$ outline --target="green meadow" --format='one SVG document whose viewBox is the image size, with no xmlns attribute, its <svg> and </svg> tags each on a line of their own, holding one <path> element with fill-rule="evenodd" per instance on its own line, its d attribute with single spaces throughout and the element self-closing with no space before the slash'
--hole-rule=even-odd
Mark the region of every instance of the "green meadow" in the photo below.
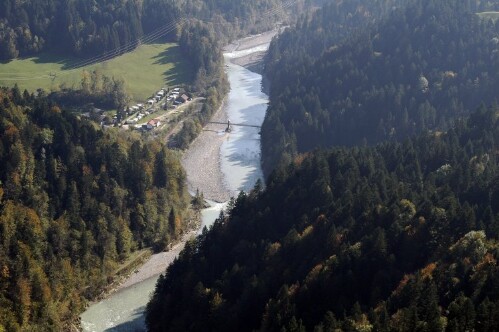
<svg viewBox="0 0 499 332">
<path fill-rule="evenodd" d="M 84 70 L 89 71 L 98 70 L 104 75 L 117 78 L 123 78 L 126 83 L 127 90 L 135 101 L 143 101 L 153 94 L 162 87 L 191 83 L 194 75 L 189 64 L 181 53 L 178 44 L 168 43 L 166 44 L 143 44 L 133 51 L 106 61 L 84 67 L 73 69 L 75 65 L 84 63 L 87 59 L 65 58 L 48 53 L 35 57 L 13 60 L 6 63 L 0 63 L 0 86 L 14 86 L 16 82 L 21 90 L 34 91 L 39 88 L 49 91 L 60 90 L 61 86 L 72 87 L 79 87 Z"/>
</svg>

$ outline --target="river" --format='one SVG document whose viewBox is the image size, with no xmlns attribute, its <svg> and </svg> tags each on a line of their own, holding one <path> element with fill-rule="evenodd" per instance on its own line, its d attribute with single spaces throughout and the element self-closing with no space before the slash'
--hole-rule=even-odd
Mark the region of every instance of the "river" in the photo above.
<svg viewBox="0 0 499 332">
<path fill-rule="evenodd" d="M 145 331 L 144 313 L 145 307 L 154 289 L 158 275 L 112 294 L 107 298 L 90 306 L 81 316 L 83 331 L 94 332 L 128 332 Z M 224 138 L 221 146 L 218 164 L 222 172 L 225 188 L 233 195 L 240 191 L 249 191 L 258 179 L 264 179 L 260 165 L 260 129 L 254 127 L 234 126 L 229 134 L 225 134 L 222 127 L 216 135 Z M 267 46 L 258 45 L 254 47 L 240 51 L 235 51 L 225 54 L 227 72 L 231 89 L 227 98 L 225 109 L 227 116 L 232 123 L 260 126 L 263 121 L 267 107 L 268 97 L 262 90 L 262 76 L 230 62 L 233 58 L 265 50 Z M 209 201 L 210 197 L 205 196 L 212 207 L 202 210 L 202 227 L 208 227 L 212 224 L 226 204 Z"/>
</svg>

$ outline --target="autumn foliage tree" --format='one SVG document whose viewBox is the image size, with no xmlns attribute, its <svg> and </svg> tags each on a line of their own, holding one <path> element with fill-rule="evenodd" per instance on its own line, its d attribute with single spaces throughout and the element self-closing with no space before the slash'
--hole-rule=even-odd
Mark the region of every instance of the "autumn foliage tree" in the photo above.
<svg viewBox="0 0 499 332">
<path fill-rule="evenodd" d="M 85 301 L 99 293 L 112 277 L 118 265 L 134 251 L 146 247 L 162 250 L 186 228 L 185 212 L 190 201 L 185 186 L 185 175 L 177 156 L 157 141 L 142 142 L 139 138 L 127 133 L 110 130 L 103 132 L 90 121 L 82 119 L 52 104 L 44 97 L 34 97 L 14 90 L 0 88 L 0 331 L 62 331 L 77 317 L 85 305 Z M 167 215 L 175 209 L 175 222 L 171 225 Z"/>
</svg>

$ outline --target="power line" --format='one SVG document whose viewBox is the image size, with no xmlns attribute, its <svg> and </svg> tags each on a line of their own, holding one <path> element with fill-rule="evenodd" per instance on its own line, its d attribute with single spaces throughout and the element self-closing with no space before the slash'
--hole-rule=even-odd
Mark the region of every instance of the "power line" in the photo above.
<svg viewBox="0 0 499 332">
<path fill-rule="evenodd" d="M 271 16 L 275 14 L 281 13 L 285 13 L 285 9 L 289 8 L 290 7 L 298 1 L 296 0 L 290 0 L 283 3 L 278 4 L 276 7 L 274 7 L 259 15 L 259 17 L 266 17 Z M 197 19 L 206 23 L 207 22 L 215 24 L 223 24 L 223 22 L 215 21 L 211 19 L 205 18 L 201 18 L 203 19 Z M 242 22 L 251 20 L 248 18 L 240 20 L 242 21 Z"/>
<path fill-rule="evenodd" d="M 70 70 L 79 68 L 95 62 L 99 62 L 108 58 L 114 57 L 118 54 L 130 50 L 134 50 L 137 45 L 143 43 L 148 43 L 153 41 L 169 33 L 174 30 L 177 26 L 177 24 L 181 24 L 186 19 L 182 18 L 179 18 L 160 28 L 151 33 L 112 50 L 106 52 L 102 54 L 86 60 L 80 62 L 72 65 Z"/>
<path fill-rule="evenodd" d="M 76 70 L 115 58 L 116 56 L 134 52 L 137 48 L 137 45 L 150 43 L 166 35 L 185 23 L 187 20 L 186 15 L 176 18 L 172 21 L 148 34 L 99 55 L 86 59 L 80 61 L 73 64 L 66 69 L 62 69 L 58 71 L 33 77 L 34 76 L 28 76 L 12 77 L 11 73 L 0 73 L 0 80 L 7 81 L 25 81 L 41 79 L 50 79 L 53 81 L 58 77 L 66 76 Z M 285 9 L 287 9 L 297 2 L 297 0 L 289 0 L 274 7 L 259 15 L 261 17 L 268 17 L 277 14 L 281 14 L 285 13 Z M 207 19 L 198 19 L 201 21 L 207 23 L 217 23 L 221 24 L 221 22 L 217 22 Z M 2 75 L 10 75 L 6 78 L 1 78 Z M 247 18 L 240 21 L 248 21 L 251 19 Z M 31 74 L 36 74 L 36 72 L 31 72 Z M 23 73 L 24 76 L 29 73 Z"/>
<path fill-rule="evenodd" d="M 83 60 L 72 65 L 67 69 L 57 71 L 57 73 L 62 73 L 60 76 L 68 74 L 75 70 L 111 59 L 120 54 L 128 53 L 136 48 L 136 45 L 140 43 L 149 43 L 162 37 L 177 28 L 177 24 L 183 24 L 184 18 L 180 18 L 162 27 L 151 33 L 133 41 L 97 56 Z M 9 77 L 1 80 L 17 80 L 21 81 L 48 78 L 53 75 L 49 74 L 47 75 L 42 75 L 35 77 L 28 77 L 24 76 L 15 78 Z"/>
</svg>

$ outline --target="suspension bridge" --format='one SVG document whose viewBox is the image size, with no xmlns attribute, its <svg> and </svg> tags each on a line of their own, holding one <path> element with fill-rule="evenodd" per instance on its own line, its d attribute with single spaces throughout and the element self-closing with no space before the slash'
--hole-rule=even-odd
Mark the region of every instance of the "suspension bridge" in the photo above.
<svg viewBox="0 0 499 332">
<path fill-rule="evenodd" d="M 230 132 L 232 130 L 231 127 L 234 126 L 250 127 L 257 128 L 261 128 L 261 126 L 248 124 L 234 123 L 230 122 L 230 120 L 226 121 L 228 122 L 223 122 L 211 121 L 207 123 L 210 124 L 220 124 L 225 125 L 227 126 L 225 130 L 226 132 Z"/>
</svg>

